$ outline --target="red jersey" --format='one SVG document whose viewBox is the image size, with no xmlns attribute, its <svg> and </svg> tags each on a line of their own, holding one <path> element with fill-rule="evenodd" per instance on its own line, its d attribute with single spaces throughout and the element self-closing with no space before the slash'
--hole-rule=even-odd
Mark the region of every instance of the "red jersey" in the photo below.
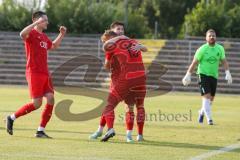
<svg viewBox="0 0 240 160">
<path fill-rule="evenodd" d="M 135 51 L 130 48 L 137 44 L 137 41 L 126 37 L 122 37 L 124 38 L 117 38 L 119 39 L 113 42 L 110 41 L 110 47 L 105 47 L 107 48 L 106 53 L 106 60 L 110 61 L 112 72 L 112 79 L 116 79 L 120 78 L 126 80 L 143 76 L 145 76 L 145 70 L 142 59 L 141 51 Z"/>
<path fill-rule="evenodd" d="M 25 41 L 25 47 L 27 63 L 26 66 L 26 72 L 29 73 L 40 73 L 49 74 L 47 60 L 47 50 L 49 50 L 52 46 L 52 42 L 47 36 L 45 33 L 41 33 L 33 29 L 29 34 L 28 38 Z"/>
</svg>

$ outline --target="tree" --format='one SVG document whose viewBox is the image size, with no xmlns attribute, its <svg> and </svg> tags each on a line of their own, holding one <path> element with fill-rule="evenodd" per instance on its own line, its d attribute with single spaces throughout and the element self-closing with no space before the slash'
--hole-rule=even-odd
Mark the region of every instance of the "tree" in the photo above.
<svg viewBox="0 0 240 160">
<path fill-rule="evenodd" d="M 13 0 L 4 0 L 1 6 L 0 7 L 0 22 L 1 20 L 0 30 L 13 31 L 18 31 L 24 28 L 26 25 L 31 23 L 31 13 L 25 8 L 20 5 L 16 4 L 15 4 Z"/>
<path fill-rule="evenodd" d="M 185 16 L 185 21 L 182 27 L 182 29 L 180 35 L 180 36 L 184 37 L 183 36 L 186 31 L 188 35 L 193 36 L 202 36 L 209 28 L 213 28 L 216 32 L 218 36 L 225 37 L 237 37 L 238 34 L 239 36 L 239 29 L 240 23 L 239 25 L 240 14 L 239 5 L 236 4 L 240 3 L 240 2 L 233 0 L 232 1 L 232 2 L 228 0 L 213 0 L 209 1 L 209 5 L 205 3 L 205 0 L 201 0 L 193 10 Z"/>
<path fill-rule="evenodd" d="M 65 25 L 70 33 L 80 34 L 84 33 L 85 34 L 100 34 L 104 32 L 109 26 L 112 22 L 117 20 L 124 21 L 124 16 L 123 1 L 115 2 L 117 1 L 112 2 L 109 0 L 104 1 L 98 0 L 72 0 L 67 1 L 49 0 L 48 5 L 46 9 L 50 21 L 49 30 L 51 31 L 55 31 L 57 25 Z M 149 29 L 146 23 L 146 18 L 137 11 L 135 11 L 130 8 L 129 11 L 129 25 L 125 32 L 133 34 L 137 37 L 144 37 L 144 35 L 149 33 Z"/>
<path fill-rule="evenodd" d="M 155 25 L 155 21 L 158 22 L 158 29 L 160 34 L 158 35 L 162 38 L 175 38 L 178 34 L 184 21 L 184 16 L 187 12 L 187 11 L 192 9 L 196 4 L 198 0 L 187 0 L 189 1 L 183 0 L 167 0 L 169 1 L 163 0 L 144 0 L 142 4 L 141 9 L 143 14 L 147 19 L 149 27 L 152 31 L 153 33 Z"/>
</svg>

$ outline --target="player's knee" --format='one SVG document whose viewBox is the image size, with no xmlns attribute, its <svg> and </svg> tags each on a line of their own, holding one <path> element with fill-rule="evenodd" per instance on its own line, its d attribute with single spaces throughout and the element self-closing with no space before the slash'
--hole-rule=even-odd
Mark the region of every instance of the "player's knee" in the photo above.
<svg viewBox="0 0 240 160">
<path fill-rule="evenodd" d="M 33 100 L 33 104 L 36 109 L 40 108 L 42 104 L 42 100 L 38 100 L 40 99 L 36 100 Z"/>
<path fill-rule="evenodd" d="M 210 101 L 213 102 L 214 100 L 214 96 L 211 96 Z"/>
<path fill-rule="evenodd" d="M 47 99 L 47 104 L 54 105 L 55 101 L 53 94 L 52 96 L 48 96 Z"/>
<path fill-rule="evenodd" d="M 134 110 L 134 105 L 126 105 L 125 107 L 125 111 L 128 112 L 133 112 Z"/>
<path fill-rule="evenodd" d="M 213 97 L 209 94 L 205 94 L 203 97 L 207 99 L 211 99 Z"/>
</svg>

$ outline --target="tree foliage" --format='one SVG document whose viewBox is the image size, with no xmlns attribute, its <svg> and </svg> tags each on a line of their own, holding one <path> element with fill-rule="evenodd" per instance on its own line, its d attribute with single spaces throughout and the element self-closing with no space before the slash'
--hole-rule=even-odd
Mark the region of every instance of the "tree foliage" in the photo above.
<svg viewBox="0 0 240 160">
<path fill-rule="evenodd" d="M 185 31 L 188 35 L 193 36 L 201 36 L 210 28 L 214 28 L 212 29 L 216 30 L 218 36 L 225 37 L 239 37 L 240 33 L 239 34 L 240 28 L 240 8 L 238 3 L 240 3 L 239 1 L 233 0 L 211 0 L 207 5 L 206 0 L 201 0 L 194 9 L 190 13 L 185 16 L 185 21 L 181 32 L 182 36 Z"/>
<path fill-rule="evenodd" d="M 49 19 L 49 23 L 48 32 L 57 32 L 58 26 L 63 25 L 67 27 L 69 33 L 78 34 L 101 34 L 107 29 L 112 22 L 118 20 L 124 22 L 127 15 L 127 23 L 126 34 L 139 38 L 146 37 L 150 38 L 154 37 L 155 29 L 158 31 L 157 38 L 169 38 L 184 37 L 186 32 L 192 36 L 202 36 L 207 29 L 212 28 L 216 30 L 219 36 L 230 37 L 239 37 L 240 33 L 240 0 L 167 0 L 48 0 L 48 3 L 45 8 Z M 1 20 L 0 30 L 19 31 L 27 25 L 31 23 L 31 14 L 34 9 L 25 8 L 25 6 L 17 4 L 15 0 L 3 0 L 3 4 L 0 4 L 0 22 Z M 156 29 L 156 23 L 158 24 Z M 127 13 L 125 12 L 127 8 Z"/>
</svg>

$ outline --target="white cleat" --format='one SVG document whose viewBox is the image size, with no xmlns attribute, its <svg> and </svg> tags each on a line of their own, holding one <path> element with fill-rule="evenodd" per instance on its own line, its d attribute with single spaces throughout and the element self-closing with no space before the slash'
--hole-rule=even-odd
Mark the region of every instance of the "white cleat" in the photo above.
<svg viewBox="0 0 240 160">
<path fill-rule="evenodd" d="M 131 143 L 134 142 L 131 135 L 127 135 L 126 137 L 126 141 L 127 143 Z"/>
<path fill-rule="evenodd" d="M 137 138 L 138 143 L 139 142 L 144 141 L 143 135 L 138 135 Z"/>
<path fill-rule="evenodd" d="M 90 138 L 88 139 L 92 140 L 96 140 L 97 138 L 102 136 L 102 132 L 97 131 L 88 137 Z"/>
</svg>

